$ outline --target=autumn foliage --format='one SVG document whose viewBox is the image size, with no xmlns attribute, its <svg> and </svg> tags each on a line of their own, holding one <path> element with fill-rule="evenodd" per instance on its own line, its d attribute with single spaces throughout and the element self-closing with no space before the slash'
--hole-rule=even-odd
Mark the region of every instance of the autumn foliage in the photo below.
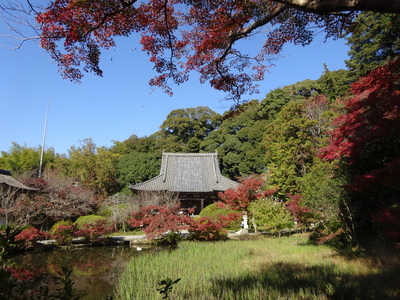
<svg viewBox="0 0 400 300">
<path fill-rule="evenodd" d="M 89 242 L 99 242 L 104 243 L 106 242 L 103 238 L 114 230 L 114 226 L 109 220 L 105 219 L 99 219 L 92 222 L 83 225 L 81 228 L 74 232 L 74 235 L 77 236 L 83 237 Z"/>
<path fill-rule="evenodd" d="M 59 65 L 65 78 L 76 80 L 82 79 L 82 71 L 92 72 L 98 75 L 103 75 L 100 65 L 101 50 L 115 46 L 115 38 L 119 36 L 128 36 L 135 33 L 140 35 L 140 42 L 159 75 L 150 80 L 150 85 L 164 88 L 166 92 L 171 93 L 168 79 L 177 85 L 187 80 L 191 71 L 200 72 L 200 82 L 209 82 L 212 87 L 231 94 L 234 99 L 239 99 L 242 94 L 256 92 L 253 81 L 261 81 L 270 61 L 270 57 L 279 53 L 285 43 L 290 42 L 300 45 L 308 45 L 312 41 L 315 28 L 325 28 L 327 37 L 339 36 L 344 26 L 353 19 L 354 15 L 326 14 L 314 14 L 293 9 L 276 1 L 244 1 L 240 0 L 204 1 L 185 1 L 179 0 L 171 1 L 149 0 L 140 3 L 134 0 L 123 1 L 105 0 L 53 0 L 51 5 L 36 16 L 41 29 L 41 46 L 50 53 L 53 58 Z M 268 24 L 273 27 L 259 44 L 258 53 L 242 53 L 235 43 L 252 35 Z"/>
<path fill-rule="evenodd" d="M 226 238 L 227 232 L 225 228 L 229 226 L 232 222 L 240 217 L 240 214 L 234 213 L 219 217 L 218 219 L 207 217 L 192 218 L 187 214 L 183 213 L 180 209 L 180 202 L 167 206 L 158 206 L 154 205 L 142 208 L 139 212 L 132 213 L 132 218 L 127 221 L 132 227 L 141 229 L 146 232 L 147 236 L 150 238 L 160 237 L 168 233 L 176 233 L 182 230 L 189 230 L 189 237 L 192 239 L 205 241 L 206 240 L 218 240 Z"/>
<path fill-rule="evenodd" d="M 348 188 L 353 192 L 353 199 L 357 204 L 356 209 L 353 213 L 364 216 L 364 224 L 373 219 L 379 229 L 384 235 L 394 237 L 400 242 L 398 235 L 394 234 L 394 231 L 400 232 L 397 221 L 400 190 L 399 186 L 400 178 L 400 157 L 399 153 L 400 143 L 400 60 L 398 59 L 371 72 L 367 76 L 352 84 L 351 91 L 352 95 L 345 106 L 346 113 L 338 117 L 335 121 L 337 128 L 333 130 L 330 145 L 322 150 L 322 157 L 328 160 L 340 159 L 347 164 L 351 178 Z"/>
<path fill-rule="evenodd" d="M 222 240 L 227 238 L 227 232 L 224 228 L 233 220 L 226 220 L 220 219 L 216 220 L 210 217 L 201 217 L 193 221 L 189 229 L 190 237 L 195 240 L 204 241 L 218 240 Z"/>
<path fill-rule="evenodd" d="M 295 222 L 296 220 L 298 227 L 305 226 L 308 228 L 313 220 L 312 215 L 311 217 L 312 210 L 301 203 L 301 196 L 299 195 L 288 195 L 286 196 L 290 199 L 286 202 L 286 207 L 293 216 Z"/>
<path fill-rule="evenodd" d="M 46 232 L 45 232 L 33 227 L 29 227 L 29 228 L 22 230 L 19 234 L 15 236 L 15 241 L 22 241 L 23 243 L 23 247 L 24 249 L 28 249 L 34 247 L 37 241 L 44 240 L 50 237 L 50 235 Z"/>
<path fill-rule="evenodd" d="M 262 187 L 264 180 L 261 178 L 249 178 L 244 180 L 235 188 L 228 189 L 224 192 L 220 192 L 219 195 L 222 201 L 222 202 L 216 204 L 224 206 L 225 205 L 234 210 L 240 211 L 247 210 L 251 202 L 263 197 L 266 198 L 272 195 L 276 192 L 276 189 L 264 190 Z"/>
<path fill-rule="evenodd" d="M 132 213 L 132 217 L 128 221 L 129 225 L 134 228 L 139 228 L 146 232 L 148 237 L 153 238 L 161 235 L 168 232 L 176 232 L 183 229 L 187 229 L 189 224 L 191 224 L 192 220 L 190 216 L 181 212 L 179 208 L 180 208 L 180 202 L 167 206 L 162 206 L 156 205 L 148 206 L 143 208 L 138 212 Z"/>
</svg>

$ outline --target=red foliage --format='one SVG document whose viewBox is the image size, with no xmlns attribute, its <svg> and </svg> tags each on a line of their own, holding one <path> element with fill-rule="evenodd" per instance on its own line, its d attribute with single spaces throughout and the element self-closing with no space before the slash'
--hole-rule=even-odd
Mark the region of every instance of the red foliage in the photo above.
<svg viewBox="0 0 400 300">
<path fill-rule="evenodd" d="M 400 77 L 400 59 L 383 67 L 376 69 L 367 76 L 352 84 L 351 91 L 353 95 L 346 104 L 346 109 L 347 113 L 336 118 L 334 122 L 338 126 L 333 130 L 330 145 L 322 150 L 321 154 L 325 159 L 332 160 L 341 157 L 349 157 L 349 164 L 353 164 L 367 145 L 378 141 L 382 141 L 385 137 L 390 139 L 391 136 L 397 136 L 398 129 L 400 125 L 400 91 L 399 87 Z"/>
<path fill-rule="evenodd" d="M 276 191 L 276 189 L 264 190 L 262 189 L 263 179 L 261 178 L 249 178 L 240 183 L 236 188 L 230 189 L 224 192 L 221 192 L 218 194 L 222 201 L 216 204 L 221 206 L 225 205 L 234 210 L 247 210 L 251 202 L 263 197 L 268 197 L 273 195 Z"/>
<path fill-rule="evenodd" d="M 292 214 L 294 218 L 294 221 L 296 221 L 298 225 L 303 226 L 301 225 L 305 225 L 308 227 L 309 224 L 313 221 L 310 217 L 310 212 L 311 214 L 312 210 L 305 206 L 301 204 L 301 195 L 290 195 L 288 194 L 287 196 L 290 200 L 286 202 L 286 206 L 287 208 Z"/>
<path fill-rule="evenodd" d="M 107 220 L 100 219 L 95 221 L 88 224 L 85 224 L 83 228 L 74 232 L 75 237 L 76 236 L 82 236 L 86 238 L 87 240 L 92 242 L 95 241 L 99 241 L 99 238 L 103 237 L 107 234 L 113 232 L 114 228 L 113 224 L 112 224 Z"/>
<path fill-rule="evenodd" d="M 169 94 L 171 91 L 167 84 L 169 78 L 177 85 L 189 79 L 189 71 L 196 70 L 201 74 L 200 82 L 208 81 L 213 88 L 231 93 L 236 100 L 244 93 L 252 93 L 257 89 L 251 82 L 262 80 L 267 66 L 262 64 L 267 55 L 274 55 L 280 52 L 284 44 L 288 42 L 303 45 L 310 44 L 315 27 L 325 28 L 328 36 L 339 36 L 344 22 L 352 18 L 326 14 L 320 15 L 292 10 L 276 1 L 246 1 L 236 0 L 206 1 L 188 1 L 180 0 L 168 1 L 152 0 L 140 2 L 136 1 L 92 0 L 54 0 L 48 8 L 36 17 L 41 29 L 41 46 L 48 51 L 59 65 L 65 78 L 76 80 L 82 79 L 82 70 L 93 72 L 98 75 L 103 75 L 99 65 L 101 47 L 106 49 L 115 46 L 114 38 L 118 36 L 127 36 L 134 33 L 140 33 L 143 51 L 147 52 L 155 69 L 160 75 L 150 81 L 151 85 L 163 87 Z M 268 23 L 275 29 L 268 33 L 265 44 L 259 43 L 259 54 L 251 56 L 234 48 L 234 43 L 249 36 Z"/>
<path fill-rule="evenodd" d="M 28 186 L 40 189 L 43 189 L 47 187 L 48 185 L 47 181 L 46 181 L 42 178 L 31 178 L 23 180 L 23 183 Z"/>
<path fill-rule="evenodd" d="M 221 240 L 227 238 L 227 232 L 224 228 L 232 221 L 232 219 L 228 220 L 229 219 L 220 219 L 216 220 L 210 217 L 201 217 L 192 221 L 189 231 L 191 238 L 197 240 L 202 241 Z"/>
<path fill-rule="evenodd" d="M 19 269 L 12 267 L 8 267 L 6 270 L 11 273 L 12 277 L 13 277 L 16 279 L 23 280 L 23 281 L 32 279 L 34 277 L 37 275 L 32 271 L 28 269 Z"/>
<path fill-rule="evenodd" d="M 345 108 L 346 112 L 335 120 L 336 128 L 332 133 L 330 145 L 322 150 L 321 155 L 324 159 L 332 160 L 341 158 L 348 162 L 351 178 L 351 184 L 347 187 L 354 191 L 353 195 L 358 195 L 359 207 L 363 207 L 365 212 L 370 213 L 365 218 L 371 218 L 371 214 L 382 230 L 383 234 L 398 242 L 400 229 L 398 225 L 399 215 L 397 210 L 392 207 L 399 207 L 400 157 L 399 152 L 400 138 L 400 58 L 390 63 L 373 71 L 367 76 L 352 84 L 351 91 L 353 95 L 348 101 Z"/>
<path fill-rule="evenodd" d="M 127 221 L 132 227 L 137 228 L 142 228 L 150 238 L 153 238 L 161 235 L 169 231 L 176 232 L 182 229 L 187 229 L 190 224 L 191 224 L 192 220 L 190 216 L 181 212 L 179 208 L 181 203 L 177 203 L 169 206 L 159 206 L 155 205 L 149 206 L 143 208 L 138 212 L 132 214 L 132 218 Z"/>
<path fill-rule="evenodd" d="M 41 231 L 33 227 L 29 227 L 29 228 L 23 230 L 16 236 L 15 237 L 15 241 L 23 241 L 24 243 L 23 248 L 28 249 L 35 246 L 35 243 L 40 240 L 44 240 L 48 238 L 49 238 L 50 235 L 46 232 L 45 231 Z"/>
<path fill-rule="evenodd" d="M 320 232 L 322 233 L 322 237 L 321 237 L 316 240 L 317 244 L 324 244 L 328 242 L 332 242 L 336 239 L 340 239 L 340 238 L 344 233 L 345 232 L 343 228 L 340 228 L 335 231 L 336 232 L 329 234 L 325 234 L 324 232 Z"/>
<path fill-rule="evenodd" d="M 18 204 L 19 208 L 24 215 L 37 216 L 35 220 L 30 220 L 26 223 L 35 224 L 41 223 L 42 220 L 50 221 L 50 223 L 60 220 L 78 217 L 92 212 L 96 205 L 93 199 L 94 195 L 93 191 L 80 186 L 73 186 L 70 180 L 53 176 L 46 181 L 42 178 L 33 178 L 24 182 L 30 186 L 40 188 L 40 190 L 30 197 L 27 197 Z"/>
<path fill-rule="evenodd" d="M 19 234 L 15 237 L 15 240 L 18 241 L 22 241 L 24 240 L 33 242 L 36 241 L 44 239 L 46 239 L 50 236 L 49 235 L 47 232 L 43 231 L 41 231 L 33 227 L 32 227 L 25 229 Z"/>
<path fill-rule="evenodd" d="M 72 224 L 70 225 L 61 225 L 56 228 L 52 234 L 52 239 L 53 237 L 56 241 L 58 245 L 69 245 L 72 243 L 72 239 L 75 237 L 75 233 L 77 230 L 76 225 Z"/>
</svg>

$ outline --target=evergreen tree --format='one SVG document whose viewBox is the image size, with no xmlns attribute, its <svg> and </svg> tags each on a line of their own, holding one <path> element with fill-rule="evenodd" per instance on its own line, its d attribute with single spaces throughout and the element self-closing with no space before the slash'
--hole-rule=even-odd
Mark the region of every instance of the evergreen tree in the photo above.
<svg viewBox="0 0 400 300">
<path fill-rule="evenodd" d="M 349 53 L 350 59 L 346 62 L 352 76 L 352 81 L 356 81 L 358 77 L 364 76 L 373 70 L 396 58 L 400 55 L 400 17 L 396 14 L 382 14 L 370 12 L 364 12 L 359 14 L 355 22 L 348 29 L 349 36 L 347 38 L 350 49 Z"/>
</svg>

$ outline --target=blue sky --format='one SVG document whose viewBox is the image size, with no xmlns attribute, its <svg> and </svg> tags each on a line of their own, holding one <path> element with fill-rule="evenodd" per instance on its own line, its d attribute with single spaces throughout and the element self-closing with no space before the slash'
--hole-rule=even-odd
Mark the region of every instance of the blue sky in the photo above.
<svg viewBox="0 0 400 300">
<path fill-rule="evenodd" d="M 122 141 L 134 134 L 140 137 L 149 135 L 157 131 L 168 114 L 174 109 L 201 106 L 207 106 L 219 113 L 226 111 L 233 103 L 224 101 L 225 94 L 212 89 L 206 84 L 200 84 L 194 73 L 188 83 L 174 87 L 174 96 L 170 97 L 159 90 L 152 91 L 147 81 L 155 74 L 146 54 L 141 52 L 140 47 L 131 37 L 118 40 L 117 47 L 105 52 L 102 57 L 101 65 L 104 71 L 104 77 L 98 77 L 88 73 L 79 85 L 61 78 L 57 66 L 45 52 L 34 42 L 25 43 L 21 49 L 17 50 L 0 49 L 0 113 L 0 151 L 8 151 L 13 142 L 30 147 L 40 146 L 42 142 L 46 111 L 50 101 L 46 142 L 46 148 L 53 147 L 57 153 L 66 153 L 72 145 L 79 146 L 81 141 L 86 138 L 92 138 L 96 146 L 113 146 L 113 140 Z M 249 99 L 263 99 L 268 92 L 276 88 L 295 83 L 307 79 L 318 79 L 322 73 L 325 62 L 330 70 L 344 69 L 348 50 L 345 40 L 323 42 L 320 37 L 307 47 L 287 45 L 279 58 L 260 84 L 260 93 L 246 97 Z M 252 43 L 248 42 L 247 47 L 252 47 Z"/>
</svg>

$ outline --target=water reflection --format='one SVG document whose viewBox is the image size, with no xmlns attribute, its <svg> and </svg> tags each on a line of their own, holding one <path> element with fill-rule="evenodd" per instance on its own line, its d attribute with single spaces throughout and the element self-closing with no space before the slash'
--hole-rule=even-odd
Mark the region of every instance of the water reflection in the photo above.
<svg viewBox="0 0 400 300">
<path fill-rule="evenodd" d="M 39 253 L 29 253 L 11 258 L 6 261 L 8 271 L 10 271 L 14 278 L 25 280 L 33 280 L 37 281 L 41 278 L 45 278 L 47 286 L 54 289 L 54 280 L 52 277 L 57 276 L 62 267 L 65 266 L 72 270 L 72 274 L 71 279 L 75 282 L 74 287 L 77 291 L 80 300 L 85 300 L 106 299 L 106 297 L 112 295 L 117 278 L 122 271 L 126 263 L 131 257 L 145 253 L 152 250 L 136 251 L 137 249 L 124 246 L 104 246 L 102 247 L 87 247 L 68 250 L 56 250 Z"/>
</svg>

